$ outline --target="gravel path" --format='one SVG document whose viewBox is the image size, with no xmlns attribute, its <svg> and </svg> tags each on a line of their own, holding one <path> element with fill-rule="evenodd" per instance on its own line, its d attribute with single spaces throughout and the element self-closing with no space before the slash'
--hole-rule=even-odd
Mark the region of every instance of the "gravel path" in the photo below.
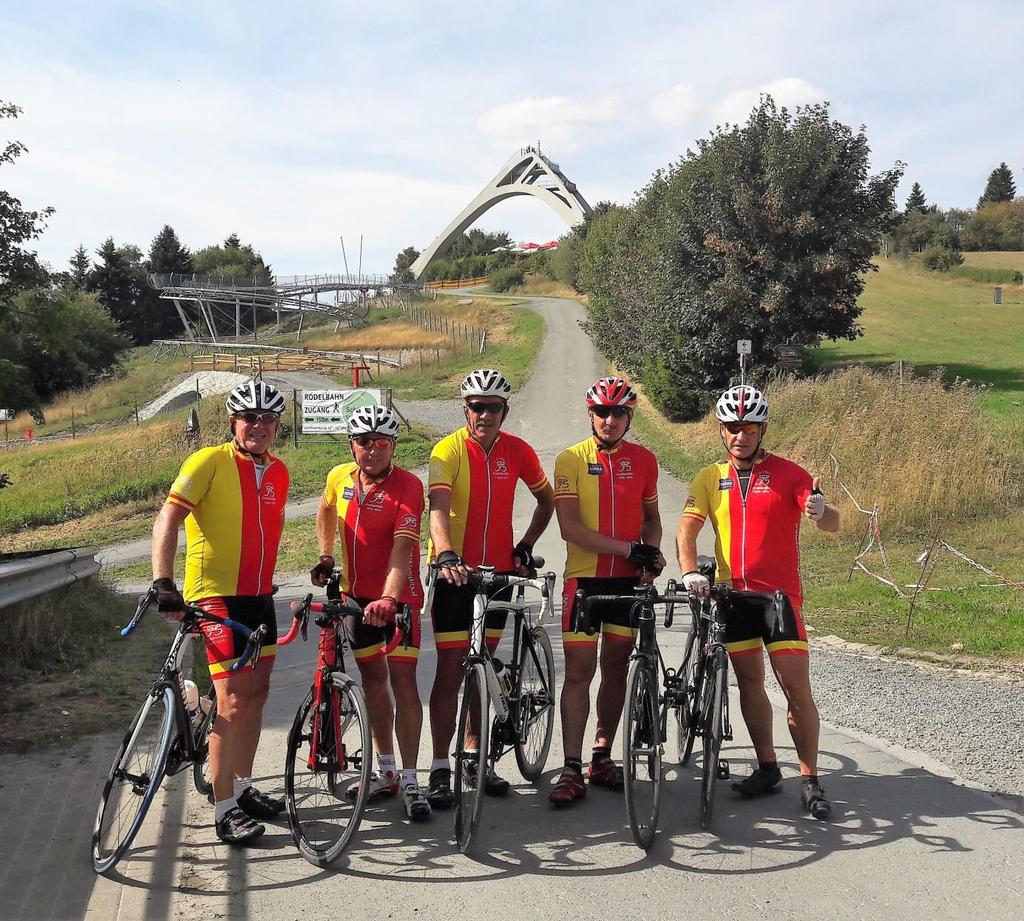
<svg viewBox="0 0 1024 921">
<path fill-rule="evenodd" d="M 871 735 L 906 750 L 900 753 L 906 761 L 918 751 L 939 762 L 968 784 L 1017 797 L 1024 797 L 1024 682 L 975 676 L 965 671 L 879 657 L 866 657 L 814 644 L 811 659 L 812 685 L 822 718 L 836 726 Z"/>
<path fill-rule="evenodd" d="M 411 401 L 395 401 L 396 408 L 408 420 L 431 428 L 440 433 L 446 434 L 463 426 L 465 422 L 461 400 L 426 399 Z"/>
</svg>

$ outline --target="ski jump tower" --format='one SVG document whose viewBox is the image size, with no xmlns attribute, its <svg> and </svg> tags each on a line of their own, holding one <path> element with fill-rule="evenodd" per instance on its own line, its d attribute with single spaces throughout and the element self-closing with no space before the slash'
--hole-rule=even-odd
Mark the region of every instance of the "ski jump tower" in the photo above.
<svg viewBox="0 0 1024 921">
<path fill-rule="evenodd" d="M 555 163 L 542 154 L 539 146 L 522 149 L 507 161 L 498 173 L 411 265 L 409 270 L 419 279 L 430 262 L 445 255 L 455 240 L 483 214 L 499 202 L 515 196 L 531 195 L 548 205 L 571 227 L 579 226 L 592 209 L 576 188 Z"/>
</svg>

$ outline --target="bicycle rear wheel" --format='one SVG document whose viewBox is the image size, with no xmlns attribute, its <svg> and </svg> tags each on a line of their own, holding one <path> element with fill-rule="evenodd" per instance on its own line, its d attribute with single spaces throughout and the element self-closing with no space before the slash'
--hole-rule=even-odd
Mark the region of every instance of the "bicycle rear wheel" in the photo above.
<svg viewBox="0 0 1024 921">
<path fill-rule="evenodd" d="M 163 687 L 147 697 L 122 740 L 102 790 L 94 826 L 91 845 L 93 866 L 97 873 L 105 873 L 116 865 L 128 849 L 138 832 L 164 775 L 168 755 L 174 738 L 175 722 L 174 714 L 175 698 L 171 688 Z"/>
<path fill-rule="evenodd" d="M 707 642 L 707 632 L 706 623 L 702 618 L 694 617 L 691 624 L 682 665 L 679 672 L 684 677 L 686 692 L 685 700 L 681 702 L 676 710 L 676 735 L 678 759 L 680 765 L 688 764 L 700 727 L 699 722 L 704 670 L 703 651 Z"/>
<path fill-rule="evenodd" d="M 491 717 L 485 667 L 478 662 L 467 669 L 463 684 L 461 701 L 456 729 L 455 769 L 453 786 L 456 842 L 461 852 L 467 853 L 472 845 L 482 813 L 484 795 L 483 788 L 489 761 Z M 476 750 L 467 750 L 465 741 L 472 713 L 479 728 Z"/>
<path fill-rule="evenodd" d="M 700 818 L 702 828 L 710 828 L 714 804 L 714 797 L 719 768 L 719 756 L 724 735 L 724 709 L 727 691 L 727 678 L 728 660 L 726 651 L 720 647 L 714 650 L 707 666 L 705 678 L 705 707 L 702 721 L 703 755 Z"/>
<path fill-rule="evenodd" d="M 514 746 L 517 763 L 524 778 L 530 781 L 538 780 L 544 769 L 552 740 L 555 711 L 554 659 L 550 641 L 543 627 L 536 626 L 527 631 L 524 627 L 513 697 L 516 701 L 516 736 Z"/>
<path fill-rule="evenodd" d="M 217 713 L 217 700 L 215 690 L 212 684 L 205 698 L 208 703 L 209 710 L 204 708 L 204 716 L 197 729 L 195 738 L 196 750 L 196 759 L 193 765 L 193 778 L 197 790 L 201 795 L 208 796 L 212 793 L 213 788 L 209 760 L 209 738 L 215 722 Z"/>
<path fill-rule="evenodd" d="M 304 858 L 315 866 L 326 867 L 343 852 L 358 828 L 368 794 L 372 764 L 372 746 L 368 717 L 361 691 L 347 676 L 335 672 L 325 680 L 321 701 L 315 703 L 312 688 L 298 708 L 288 737 L 285 770 L 285 796 L 290 827 L 294 842 Z M 315 752 L 313 748 L 314 729 L 317 736 Z"/>
<path fill-rule="evenodd" d="M 661 740 L 656 677 L 645 656 L 634 657 L 627 680 L 626 711 L 624 734 L 624 788 L 627 814 L 634 840 L 638 846 L 645 850 L 652 844 L 656 833 L 661 797 Z"/>
</svg>

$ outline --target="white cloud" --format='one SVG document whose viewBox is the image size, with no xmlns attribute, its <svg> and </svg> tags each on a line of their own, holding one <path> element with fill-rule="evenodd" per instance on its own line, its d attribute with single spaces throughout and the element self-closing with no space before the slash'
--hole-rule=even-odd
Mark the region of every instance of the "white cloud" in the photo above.
<svg viewBox="0 0 1024 921">
<path fill-rule="evenodd" d="M 800 78 L 788 77 L 771 81 L 756 87 L 741 89 L 731 92 L 712 108 L 712 115 L 719 124 L 727 122 L 734 124 L 741 124 L 745 123 L 752 109 L 758 106 L 761 94 L 770 94 L 778 106 L 784 106 L 791 109 L 795 106 L 824 101 L 828 98 L 825 91 Z"/>
<path fill-rule="evenodd" d="M 559 150 L 574 151 L 579 149 L 583 140 L 614 122 L 618 114 L 618 100 L 612 96 L 588 102 L 579 101 L 560 96 L 538 98 L 529 97 L 491 109 L 479 117 L 477 124 L 480 131 L 502 146 L 517 146 L 539 140 L 548 148 L 557 146 Z"/>
<path fill-rule="evenodd" d="M 701 109 L 695 88 L 690 85 L 679 84 L 674 86 L 668 91 L 656 97 L 651 104 L 651 108 L 654 115 L 658 120 L 667 124 L 681 124 L 690 121 Z"/>
</svg>

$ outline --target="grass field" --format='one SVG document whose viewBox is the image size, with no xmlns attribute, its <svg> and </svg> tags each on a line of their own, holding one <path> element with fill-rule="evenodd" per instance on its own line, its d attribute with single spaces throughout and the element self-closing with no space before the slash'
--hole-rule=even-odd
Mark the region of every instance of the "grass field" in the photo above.
<svg viewBox="0 0 1024 921">
<path fill-rule="evenodd" d="M 964 252 L 964 265 L 982 268 L 1007 269 L 1024 272 L 1024 251 L 1011 251 L 1007 252 L 997 251 L 989 252 Z"/>
<path fill-rule="evenodd" d="M 993 306 L 991 286 L 929 272 L 897 259 L 881 260 L 878 273 L 870 273 L 861 302 L 865 310 L 861 318 L 864 335 L 856 340 L 827 343 L 813 353 L 825 368 L 852 363 L 882 366 L 904 361 L 923 374 L 941 366 L 949 380 L 958 377 L 991 386 L 983 401 L 984 412 L 1001 419 L 1006 431 L 1020 431 L 1024 421 L 1024 288 L 1004 288 L 1003 305 Z"/>
</svg>

